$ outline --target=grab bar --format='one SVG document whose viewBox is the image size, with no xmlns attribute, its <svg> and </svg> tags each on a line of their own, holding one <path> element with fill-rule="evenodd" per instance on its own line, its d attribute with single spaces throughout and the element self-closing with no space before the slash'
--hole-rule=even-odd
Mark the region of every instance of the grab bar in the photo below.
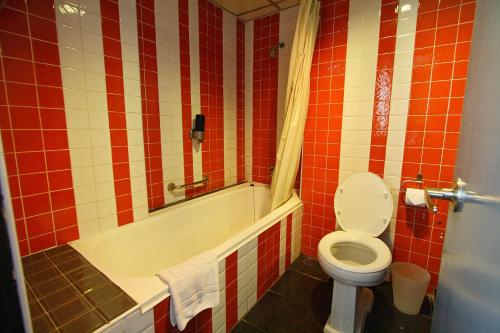
<svg viewBox="0 0 500 333">
<path fill-rule="evenodd" d="M 202 184 L 204 184 L 208 183 L 209 179 L 210 178 L 206 175 L 204 175 L 203 177 L 202 175 L 202 180 L 191 183 L 179 185 L 177 185 L 174 183 L 173 182 L 168 184 L 167 187 L 168 191 L 173 191 L 177 189 L 181 189 L 183 188 L 190 187 Z"/>
</svg>

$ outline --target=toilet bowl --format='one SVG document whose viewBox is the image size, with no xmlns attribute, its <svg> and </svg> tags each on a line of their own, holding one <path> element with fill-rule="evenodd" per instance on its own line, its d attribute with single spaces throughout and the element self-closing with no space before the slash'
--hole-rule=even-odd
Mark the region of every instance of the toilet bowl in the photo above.
<svg viewBox="0 0 500 333">
<path fill-rule="evenodd" d="M 324 328 L 325 333 L 343 333 L 362 332 L 366 316 L 371 310 L 374 296 L 371 290 L 362 287 L 374 286 L 382 282 L 392 261 L 391 253 L 386 244 L 377 238 L 389 225 L 393 209 L 393 199 L 390 191 L 381 178 L 374 174 L 369 172 L 354 174 L 345 179 L 338 187 L 335 195 L 334 206 L 337 223 L 343 229 L 325 235 L 318 244 L 318 259 L 321 267 L 334 281 L 331 315 Z"/>
</svg>

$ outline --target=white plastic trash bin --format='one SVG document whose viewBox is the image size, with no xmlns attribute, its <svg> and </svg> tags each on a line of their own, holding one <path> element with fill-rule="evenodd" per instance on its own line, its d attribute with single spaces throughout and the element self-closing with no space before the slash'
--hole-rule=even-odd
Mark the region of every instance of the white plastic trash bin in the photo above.
<svg viewBox="0 0 500 333">
<path fill-rule="evenodd" d="M 397 309 L 404 313 L 412 315 L 419 313 L 430 279 L 430 274 L 424 269 L 414 264 L 402 262 L 394 262 L 391 266 L 391 274 L 393 294 L 394 303 Z"/>
</svg>

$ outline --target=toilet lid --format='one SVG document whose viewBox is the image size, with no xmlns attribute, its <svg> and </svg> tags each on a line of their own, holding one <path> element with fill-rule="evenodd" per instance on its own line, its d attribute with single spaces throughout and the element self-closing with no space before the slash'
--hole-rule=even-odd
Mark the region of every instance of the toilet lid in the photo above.
<svg viewBox="0 0 500 333">
<path fill-rule="evenodd" d="M 334 204 L 335 214 L 338 222 L 342 229 L 348 231 L 358 231 L 370 234 L 375 237 L 379 236 L 387 227 L 391 219 L 393 208 L 393 198 L 389 189 L 381 178 L 372 173 L 367 172 L 354 174 L 345 179 L 338 187 L 335 194 Z"/>
</svg>

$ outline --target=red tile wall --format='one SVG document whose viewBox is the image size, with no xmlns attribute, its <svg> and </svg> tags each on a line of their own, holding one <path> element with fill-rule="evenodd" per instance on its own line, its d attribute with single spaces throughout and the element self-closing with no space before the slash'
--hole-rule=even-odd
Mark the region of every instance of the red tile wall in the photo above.
<svg viewBox="0 0 500 333">
<path fill-rule="evenodd" d="M 426 187 L 448 187 L 452 185 L 456 157 L 471 40 L 475 7 L 475 1 L 441 0 L 421 2 L 418 11 L 410 100 L 402 172 L 402 180 L 413 179 L 418 172 L 423 173 Z M 402 194 L 399 203 L 393 255 L 395 260 L 412 262 L 427 269 L 431 274 L 430 289 L 436 288 L 447 219 L 448 202 L 438 202 L 439 212 L 434 215 L 423 209 L 406 208 Z"/>
<path fill-rule="evenodd" d="M 279 277 L 279 260 L 280 238 L 280 223 L 277 223 L 265 231 L 258 235 L 258 239 L 257 258 L 258 262 L 257 267 L 257 297 L 258 299 L 263 296 L 266 290 L 270 288 Z"/>
<path fill-rule="evenodd" d="M 16 227 L 21 255 L 24 255 L 77 239 L 79 235 L 77 224 L 67 133 L 57 39 L 54 6 L 53 1 L 9 1 L 0 12 L 0 45 L 2 51 L 0 55 L 0 126 Z"/>
<path fill-rule="evenodd" d="M 134 221 L 132 202 L 127 133 L 124 91 L 122 58 L 121 49 L 120 20 L 118 2 L 110 0 L 100 0 L 102 22 L 101 20 L 102 30 L 104 57 L 104 61 L 106 76 L 106 83 L 108 114 L 109 123 L 115 194 L 117 211 L 118 225 L 124 225 Z"/>
<path fill-rule="evenodd" d="M 238 320 L 238 277 L 238 271 L 237 267 L 238 257 L 238 252 L 236 251 L 226 257 L 225 275 L 226 287 L 226 332 L 230 332 L 231 330 L 236 324 Z"/>
<path fill-rule="evenodd" d="M 149 209 L 157 208 L 164 205 L 164 193 L 161 144 L 160 127 L 159 97 L 158 90 L 158 76 L 156 42 L 156 33 L 155 22 L 154 1 L 148 0 L 136 0 L 138 36 L 141 91 L 142 113 L 145 155 L 147 192 L 148 196 L 148 205 Z"/>
<path fill-rule="evenodd" d="M 253 133 L 252 156 L 252 180 L 258 182 L 269 184 L 271 183 L 270 168 L 275 166 L 276 152 L 277 105 L 278 67 L 278 61 L 279 57 L 270 58 L 270 48 L 279 43 L 279 14 L 275 14 L 254 21 L 253 62 Z"/>
<path fill-rule="evenodd" d="M 394 63 L 398 17 L 398 0 L 384 0 L 381 7 L 377 67 L 375 81 L 375 89 L 370 151 L 369 164 L 369 171 L 374 173 L 383 178 L 384 172 L 390 108 Z"/>
<path fill-rule="evenodd" d="M 307 255 L 315 256 L 317 251 L 317 245 L 322 236 L 334 230 L 335 226 L 335 219 L 333 207 L 334 195 L 338 182 L 338 177 L 344 89 L 344 81 L 346 57 L 349 2 L 345 0 L 324 0 L 322 6 L 320 24 L 314 52 L 311 73 L 311 87 L 308 114 L 304 136 L 304 141 L 302 166 L 302 183 L 301 194 L 304 205 L 304 213 L 302 223 L 302 252 Z"/>
<path fill-rule="evenodd" d="M 171 299 L 167 298 L 155 306 L 153 310 L 154 312 L 154 321 L 155 333 L 176 333 L 180 332 L 177 327 L 173 327 L 170 323 L 170 300 Z M 212 333 L 212 313 L 211 309 L 206 309 L 201 312 L 195 317 L 191 319 L 185 328 L 182 332 L 185 333 Z"/>
<path fill-rule="evenodd" d="M 189 135 L 192 125 L 191 85 L 190 54 L 190 48 L 189 43 L 190 39 L 189 34 L 189 6 L 187 1 L 180 0 L 178 1 L 179 21 L 179 36 L 180 58 L 181 89 L 183 144 L 184 172 L 184 180 L 186 184 L 194 182 L 193 171 L 193 164 L 192 141 Z M 186 189 L 185 193 L 186 197 L 192 197 L 193 193 L 192 189 Z"/>
<path fill-rule="evenodd" d="M 223 107 L 223 62 L 222 9 L 207 0 L 199 0 L 198 4 L 199 26 L 200 82 L 200 95 L 201 113 L 206 116 L 205 123 L 205 140 L 202 146 L 202 166 L 203 174 L 209 176 L 209 183 L 201 189 L 204 191 L 210 191 L 224 187 L 224 130 Z"/>
<path fill-rule="evenodd" d="M 245 124 L 245 23 L 237 19 L 237 39 L 236 43 L 237 47 L 236 62 L 237 67 L 236 78 L 237 82 L 236 83 L 237 98 L 236 103 L 236 117 L 237 124 L 236 128 L 237 132 L 237 181 L 240 182 L 245 180 Z"/>
</svg>

